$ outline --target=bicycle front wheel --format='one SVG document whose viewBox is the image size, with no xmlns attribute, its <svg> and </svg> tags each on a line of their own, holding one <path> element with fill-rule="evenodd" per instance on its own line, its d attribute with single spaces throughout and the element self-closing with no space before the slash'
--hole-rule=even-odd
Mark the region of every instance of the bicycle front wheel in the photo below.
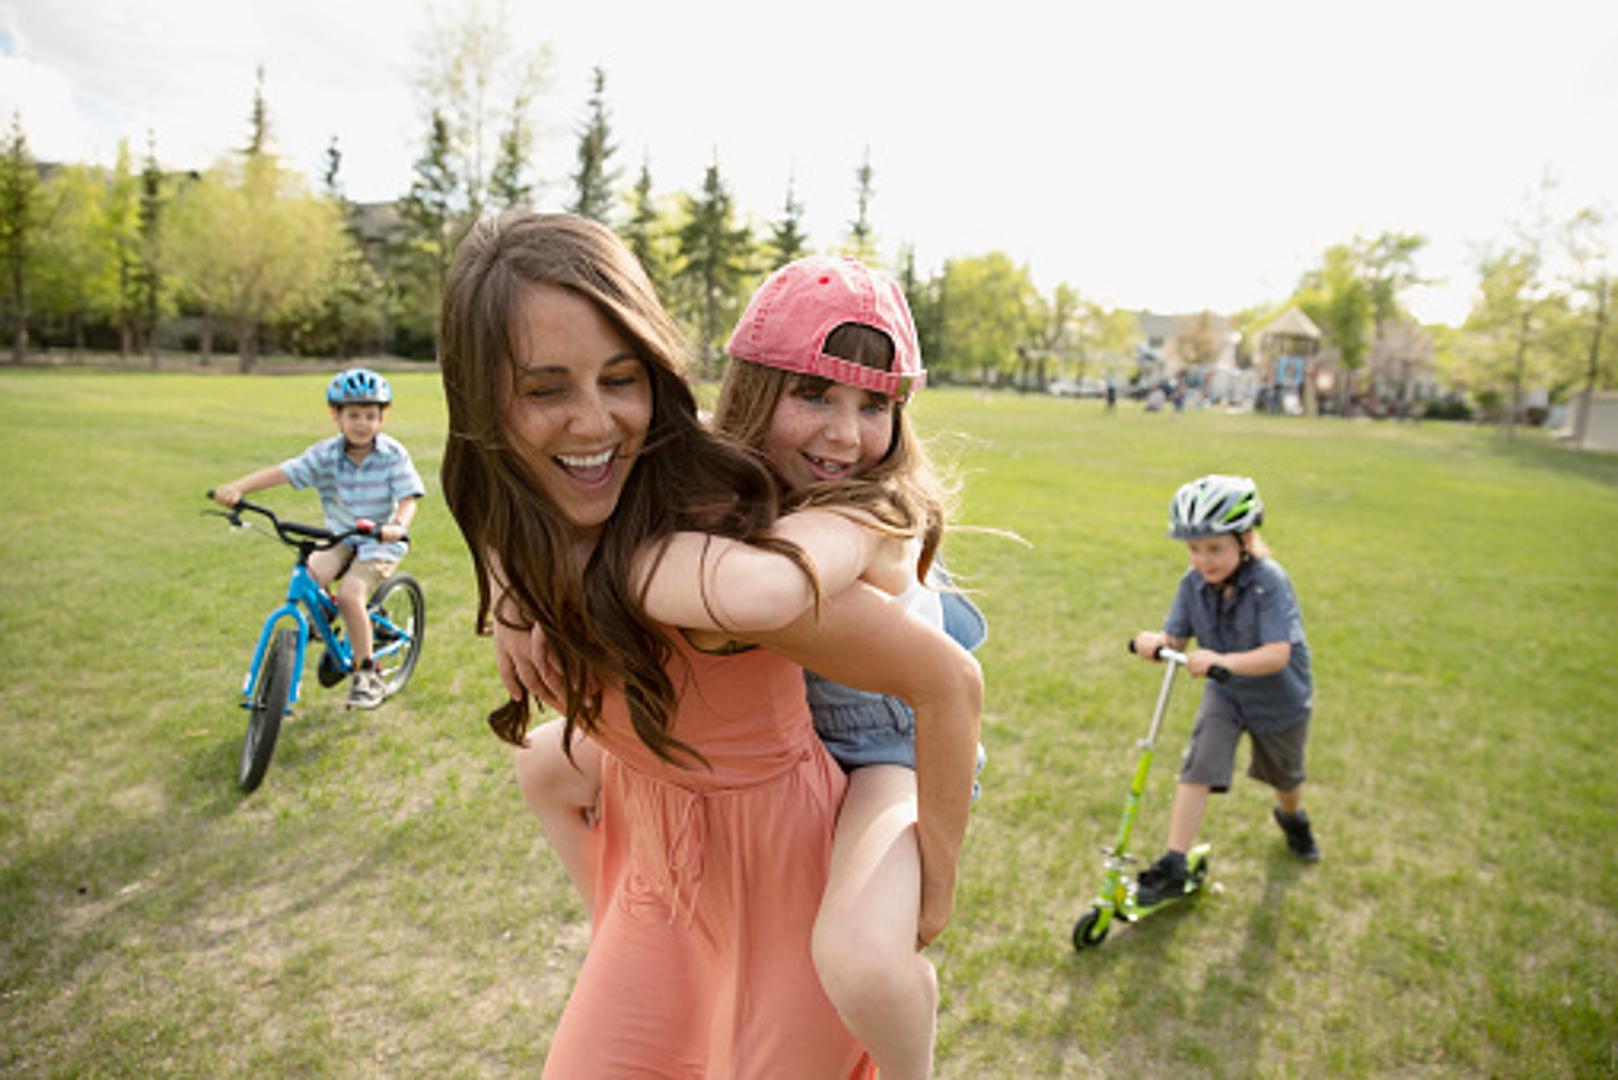
<svg viewBox="0 0 1618 1080">
<path fill-rule="evenodd" d="M 237 781 L 243 791 L 250 793 L 260 785 L 269 765 L 291 692 L 298 637 L 295 629 L 288 627 L 277 630 L 264 657 L 252 695 L 249 723 L 242 747 Z"/>
<path fill-rule="evenodd" d="M 400 573 L 388 578 L 378 586 L 368 605 L 372 625 L 374 662 L 389 697 L 401 691 L 411 677 L 418 661 L 424 638 L 425 624 L 425 603 L 423 589 L 410 574 Z"/>
</svg>

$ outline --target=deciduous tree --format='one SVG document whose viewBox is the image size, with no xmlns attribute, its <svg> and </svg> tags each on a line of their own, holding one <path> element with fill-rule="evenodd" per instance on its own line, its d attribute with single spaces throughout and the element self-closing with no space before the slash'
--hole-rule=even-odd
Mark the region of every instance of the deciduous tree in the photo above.
<svg viewBox="0 0 1618 1080">
<path fill-rule="evenodd" d="M 550 46 L 542 43 L 527 49 L 513 25 L 511 4 L 498 0 L 490 10 L 479 0 L 466 0 L 452 12 L 436 6 L 429 9 L 427 30 L 418 43 L 419 65 L 414 81 L 422 113 L 434 124 L 443 123 L 451 148 L 452 174 L 459 183 L 458 207 L 474 221 L 490 203 L 490 170 L 500 138 L 509 138 L 514 145 L 531 148 L 534 128 L 530 109 L 545 87 L 552 62 Z M 509 111 L 496 106 L 497 102 L 513 102 Z"/>
<path fill-rule="evenodd" d="M 85 348 L 85 324 L 95 320 L 115 320 L 118 311 L 117 262 L 106 220 L 106 171 L 82 165 L 68 165 L 58 170 L 45 185 L 42 194 L 45 225 L 39 236 L 37 285 L 32 291 L 38 299 L 37 310 L 65 322 L 75 355 Z"/>
</svg>

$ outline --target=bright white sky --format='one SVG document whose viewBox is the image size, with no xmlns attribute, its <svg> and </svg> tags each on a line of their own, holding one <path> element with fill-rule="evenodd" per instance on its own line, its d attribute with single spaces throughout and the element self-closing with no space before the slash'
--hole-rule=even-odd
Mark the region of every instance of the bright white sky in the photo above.
<svg viewBox="0 0 1618 1080">
<path fill-rule="evenodd" d="M 561 203 L 595 64 L 602 65 L 626 185 L 646 158 L 658 192 L 696 191 L 714 153 L 740 208 L 760 224 L 777 215 L 792 176 L 814 246 L 838 246 L 854 213 L 855 169 L 869 146 L 877 194 L 870 213 L 885 257 L 910 241 L 925 272 L 949 257 L 1000 250 L 1029 266 L 1043 291 L 1063 281 L 1106 303 L 1166 312 L 1235 308 L 1283 299 L 1329 244 L 1394 228 L 1428 236 L 1419 269 L 1443 283 L 1409 296 L 1420 318 L 1455 322 L 1464 316 L 1481 248 L 1505 240 L 1529 190 L 1548 172 L 1558 179 L 1558 209 L 1618 201 L 1618 4 L 1610 0 L 1361 0 L 1357 3 L 1022 0 L 965 3 L 829 0 L 787 5 L 758 0 L 575 0 L 516 6 L 517 40 L 551 44 L 554 61 L 538 160 L 549 206 Z M 265 65 L 273 136 L 282 153 L 314 179 L 331 136 L 339 136 L 350 197 L 388 199 L 406 191 L 425 127 L 410 84 L 428 17 L 422 0 L 0 0 L 0 110 L 20 109 L 32 151 L 41 159 L 111 162 L 120 137 L 140 156 L 150 127 L 166 167 L 202 167 L 245 141 L 255 68 Z"/>
</svg>

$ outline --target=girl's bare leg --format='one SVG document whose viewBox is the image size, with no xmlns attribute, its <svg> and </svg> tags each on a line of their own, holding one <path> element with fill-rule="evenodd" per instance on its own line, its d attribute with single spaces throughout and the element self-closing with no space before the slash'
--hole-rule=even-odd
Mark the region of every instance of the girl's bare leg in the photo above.
<svg viewBox="0 0 1618 1080">
<path fill-rule="evenodd" d="M 585 736 L 574 738 L 572 763 L 562 749 L 563 720 L 555 719 L 527 733 L 527 747 L 513 752 L 518 784 L 526 802 L 540 820 L 544 832 L 589 911 L 594 911 L 594 886 L 597 857 L 594 821 L 601 778 L 602 750 Z"/>
<path fill-rule="evenodd" d="M 913 769 L 885 765 L 860 768 L 852 773 L 836 827 L 829 880 L 813 934 L 813 956 L 823 986 L 851 1032 L 867 1047 L 884 1080 L 906 1080 L 930 1075 L 938 998 L 936 974 L 930 961 L 916 950 L 921 880 L 920 855 L 916 837 L 916 781 Z"/>
</svg>

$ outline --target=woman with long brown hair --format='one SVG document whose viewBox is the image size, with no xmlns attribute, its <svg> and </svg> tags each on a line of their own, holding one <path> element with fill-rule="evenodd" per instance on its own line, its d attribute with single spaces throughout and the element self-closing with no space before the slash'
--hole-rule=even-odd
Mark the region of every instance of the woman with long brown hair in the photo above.
<svg viewBox="0 0 1618 1080">
<path fill-rule="evenodd" d="M 640 1069 L 669 1076 L 869 1076 L 871 1064 L 826 999 L 811 962 L 810 939 L 831 856 L 833 822 L 846 780 L 810 727 L 800 664 L 845 683 L 903 698 L 915 710 L 923 887 L 920 937 L 929 939 L 947 922 L 974 766 L 982 681 L 971 656 L 874 589 L 859 584 L 822 598 L 810 613 L 780 630 L 747 634 L 750 649 L 702 618 L 675 626 L 654 606 L 635 567 L 679 531 L 739 540 L 797 561 L 811 583 L 815 568 L 795 545 L 767 536 L 777 508 L 774 483 L 758 456 L 702 427 L 684 374 L 678 335 L 635 260 L 608 229 L 568 215 L 522 215 L 476 225 L 458 251 L 444 298 L 442 367 L 450 416 L 442 485 L 478 571 L 480 628 L 491 615 L 539 628 L 548 642 L 568 739 L 583 730 L 603 752 L 592 944 L 546 1059 L 548 1076 L 609 1076 Z M 526 702 L 515 702 L 490 718 L 501 737 L 520 746 L 526 729 Z"/>
</svg>

